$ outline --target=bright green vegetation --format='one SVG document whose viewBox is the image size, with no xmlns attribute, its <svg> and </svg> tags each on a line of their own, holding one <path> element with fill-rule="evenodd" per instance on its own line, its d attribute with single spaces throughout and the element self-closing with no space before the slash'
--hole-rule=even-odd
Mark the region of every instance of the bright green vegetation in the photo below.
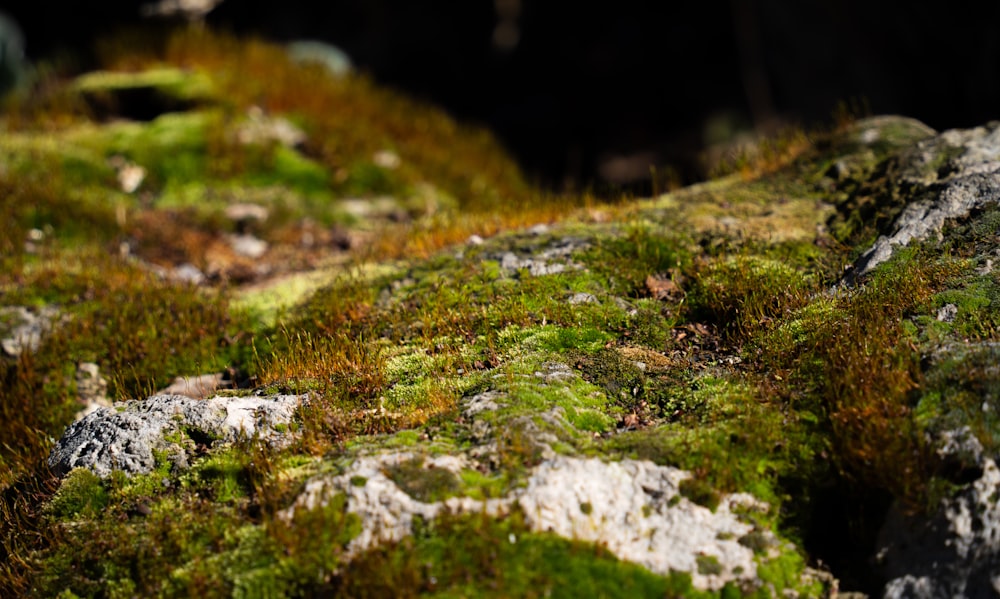
<svg viewBox="0 0 1000 599">
<path fill-rule="evenodd" d="M 809 532 L 830 517 L 817 507 L 824 493 L 857 497 L 860 509 L 897 498 L 918 511 L 960 481 L 936 459 L 928 436 L 966 424 L 988 448 L 995 448 L 1000 392 L 996 370 L 1000 283 L 986 259 L 1000 230 L 1000 212 L 988 210 L 946 230 L 943 241 L 908 247 L 853 288 L 835 288 L 845 266 L 907 200 L 892 183 L 893 154 L 927 133 L 907 122 L 887 122 L 878 143 L 865 144 L 851 127 L 809 140 L 800 132 L 763 144 L 758 154 L 737 159 L 733 175 L 651 200 L 604 208 L 613 218 L 592 223 L 579 198 L 542 200 L 489 136 L 356 76 L 330 78 L 270 45 L 189 32 L 165 40 L 155 54 L 126 47 L 103 70 L 7 107 L 0 144 L 0 306 L 56 307 L 61 315 L 37 352 L 5 360 L 0 390 L 0 593 L 81 596 L 767 596 L 791 588 L 813 597 L 825 590 L 802 573 L 817 558 Z M 362 529 L 341 495 L 325 507 L 282 515 L 312 475 L 344 472 L 355 457 L 376 451 L 405 451 L 414 456 L 383 473 L 418 501 L 505 497 L 549 450 L 568 455 L 644 459 L 689 470 L 681 495 L 714 511 L 725 493 L 749 492 L 771 506 L 739 517 L 778 536 L 774 547 L 758 532 L 738 540 L 756 553 L 762 587 L 699 593 L 687 574 L 655 575 L 596 546 L 529 531 L 522 517 L 449 516 L 416 525 L 411 537 L 346 560 L 347 545 Z M 248 391 L 310 393 L 292 429 L 301 436 L 281 452 L 251 440 L 205 448 L 184 471 L 161 459 L 152 475 L 103 479 L 77 469 L 58 482 L 44 468 L 44 459 L 78 407 L 74 375 L 79 362 L 97 362 L 114 398 L 146 397 L 178 376 L 227 371 Z M 126 108 L 121 90 L 153 91 L 164 111 L 145 120 L 102 120 Z M 468 452 L 489 443 L 489 458 L 459 472 L 424 467 L 423 456 Z M 253 235 L 271 244 L 263 259 L 240 257 L 224 240 L 236 233 Z M 187 262 L 207 275 L 201 287 L 156 274 Z M 129 163 L 146 170 L 136 191 L 124 191 L 117 177 Z M 235 203 L 267 209 L 264 219 L 225 216 Z M 294 144 L 256 134 L 284 126 L 305 136 Z M 723 566 L 701 555 L 699 573 L 716 574 Z M 530 232 L 518 227 L 557 218 L 561 224 Z M 490 237 L 481 244 L 463 243 L 473 232 Z M 846 517 L 845 536 L 863 536 Z M 952 305 L 955 318 L 937 318 Z"/>
</svg>

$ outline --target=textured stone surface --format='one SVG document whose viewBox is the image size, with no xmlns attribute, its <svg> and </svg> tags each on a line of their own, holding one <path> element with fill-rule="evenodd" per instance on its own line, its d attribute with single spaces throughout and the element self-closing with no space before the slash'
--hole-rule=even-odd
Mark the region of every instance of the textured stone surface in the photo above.
<svg viewBox="0 0 1000 599">
<path fill-rule="evenodd" d="M 939 452 L 945 457 L 960 456 L 978 463 L 982 474 L 952 497 L 945 498 L 931 517 L 910 517 L 898 508 L 892 510 L 880 534 L 880 550 L 877 557 L 888 581 L 883 592 L 885 598 L 992 597 L 1000 594 L 1000 472 L 993 458 L 985 456 L 981 445 L 968 429 L 945 433 Z"/>
<path fill-rule="evenodd" d="M 156 453 L 164 453 L 176 466 L 187 466 L 189 456 L 196 448 L 196 440 L 210 443 L 216 440 L 233 441 L 241 435 L 256 436 L 262 440 L 279 445 L 290 440 L 289 434 L 285 432 L 304 396 L 281 395 L 268 397 L 216 397 L 205 401 L 174 395 L 162 395 L 143 400 L 136 400 L 120 403 L 111 408 L 100 408 L 68 428 L 49 456 L 49 465 L 56 473 L 63 474 L 76 467 L 88 468 L 100 477 L 108 477 L 114 469 L 130 474 L 150 473 L 156 466 Z"/>
<path fill-rule="evenodd" d="M 347 496 L 347 511 L 359 516 L 363 530 L 346 548 L 349 557 L 384 543 L 397 542 L 411 533 L 415 518 L 431 520 L 444 511 L 451 514 L 482 513 L 498 516 L 520 508 L 532 530 L 602 544 L 621 559 L 637 563 L 663 575 L 677 570 L 691 573 L 694 586 L 704 589 L 718 589 L 731 580 L 751 584 L 757 578 L 754 552 L 739 540 L 756 529 L 732 513 L 738 505 L 746 510 L 768 510 L 766 505 L 745 494 L 726 495 L 715 512 L 679 496 L 679 483 L 691 475 L 679 469 L 659 466 L 647 461 L 625 460 L 618 462 L 562 456 L 551 457 L 531 471 L 526 486 L 497 499 L 479 500 L 457 496 L 436 502 L 422 502 L 410 496 L 387 475 L 385 469 L 413 459 L 412 453 L 404 452 L 358 458 L 343 474 L 319 476 L 308 482 L 292 506 L 280 514 L 290 520 L 297 509 L 316 509 L 341 492 Z M 469 464 L 462 457 L 445 455 L 425 459 L 422 467 L 445 469 L 457 474 Z M 699 561 L 708 559 L 719 565 L 718 573 L 700 573 Z M 768 531 L 758 531 L 764 543 L 778 544 Z"/>
<path fill-rule="evenodd" d="M 580 268 L 580 265 L 572 261 L 570 257 L 573 253 L 588 246 L 587 241 L 571 237 L 550 240 L 539 247 L 526 249 L 516 249 L 496 254 L 484 254 L 485 259 L 496 260 L 504 270 L 511 274 L 516 274 L 524 269 L 534 276 L 543 276 Z M 546 233 L 547 229 L 531 230 L 530 235 L 540 235 Z"/>
<path fill-rule="evenodd" d="M 718 589 L 731 580 L 752 581 L 756 576 L 755 553 L 737 540 L 754 531 L 753 526 L 739 520 L 732 512 L 732 507 L 739 506 L 766 511 L 766 506 L 747 494 L 727 495 L 714 512 L 679 496 L 679 484 L 691 475 L 679 469 L 659 466 L 647 461 L 626 460 L 607 463 L 595 458 L 583 459 L 561 456 L 543 463 L 532 472 L 527 488 L 516 498 L 530 525 L 535 531 L 551 531 L 565 537 L 600 543 L 621 559 L 640 564 L 657 573 L 666 574 L 672 571 L 690 572 L 696 588 Z M 698 565 L 699 558 L 715 558 L 721 569 L 718 574 L 702 574 Z"/>
<path fill-rule="evenodd" d="M 893 185 L 905 192 L 906 196 L 912 198 L 895 220 L 889 232 L 878 239 L 856 262 L 846 281 L 850 283 L 890 258 L 897 247 L 905 246 L 912 241 L 926 239 L 938 233 L 947 221 L 965 217 L 975 210 L 987 204 L 1000 201 L 1000 121 L 988 125 L 965 130 L 951 130 L 917 143 L 914 148 L 901 154 L 893 174 Z"/>
</svg>

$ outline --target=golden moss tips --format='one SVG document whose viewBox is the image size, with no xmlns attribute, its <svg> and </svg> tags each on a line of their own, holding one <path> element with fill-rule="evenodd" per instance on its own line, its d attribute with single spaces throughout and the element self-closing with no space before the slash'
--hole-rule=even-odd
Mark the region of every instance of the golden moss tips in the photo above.
<svg viewBox="0 0 1000 599">
<path fill-rule="evenodd" d="M 720 328 L 732 339 L 748 339 L 791 311 L 806 304 L 816 284 L 801 273 L 777 261 L 746 256 L 748 257 L 725 258 L 711 262 L 698 272 L 691 297 L 692 309 L 710 322 L 719 323 Z"/>
</svg>

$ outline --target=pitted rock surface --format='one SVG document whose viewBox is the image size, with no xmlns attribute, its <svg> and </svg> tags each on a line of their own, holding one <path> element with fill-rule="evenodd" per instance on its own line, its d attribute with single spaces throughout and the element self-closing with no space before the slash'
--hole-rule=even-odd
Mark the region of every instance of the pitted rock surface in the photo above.
<svg viewBox="0 0 1000 599">
<path fill-rule="evenodd" d="M 284 432 L 292 421 L 296 409 L 304 400 L 305 396 L 281 395 L 266 397 L 215 397 L 203 401 L 175 395 L 162 395 L 143 400 L 134 400 L 120 403 L 111 408 L 99 408 L 67 429 L 49 457 L 49 465 L 57 474 L 64 474 L 74 468 L 85 467 L 101 477 L 108 477 L 115 469 L 130 474 L 150 473 L 156 466 L 155 452 L 165 452 L 176 466 L 185 467 L 195 444 L 189 434 L 192 430 L 204 440 L 234 441 L 244 434 L 278 446 L 291 441 L 291 434 Z"/>
</svg>

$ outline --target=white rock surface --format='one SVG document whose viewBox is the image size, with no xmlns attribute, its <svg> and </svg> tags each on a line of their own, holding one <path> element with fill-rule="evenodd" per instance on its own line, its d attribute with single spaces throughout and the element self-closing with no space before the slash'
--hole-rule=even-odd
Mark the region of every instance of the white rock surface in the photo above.
<svg viewBox="0 0 1000 599">
<path fill-rule="evenodd" d="M 384 472 L 390 467 L 414 458 L 407 452 L 359 457 L 342 475 L 322 475 L 308 482 L 301 494 L 281 516 L 290 520 L 297 510 L 319 508 L 340 492 L 347 496 L 347 511 L 359 515 L 364 529 L 346 548 L 349 557 L 384 543 L 397 542 L 411 533 L 415 517 L 430 521 L 444 511 L 455 514 L 484 513 L 499 516 L 516 507 L 523 511 L 531 530 L 602 544 L 621 559 L 640 564 L 657 573 L 689 572 L 696 588 L 717 590 L 731 580 L 752 584 L 756 577 L 756 564 L 753 551 L 738 540 L 755 529 L 732 512 L 737 505 L 749 510 L 766 510 L 768 506 L 745 494 L 726 495 L 715 512 L 679 496 L 679 483 L 691 475 L 679 469 L 659 466 L 647 461 L 604 462 L 598 459 L 557 456 L 544 461 L 531 472 L 525 487 L 514 490 L 505 497 L 483 501 L 460 496 L 433 503 L 420 502 L 407 494 Z M 439 456 L 425 459 L 424 467 L 447 469 L 456 474 L 469 465 L 463 457 Z M 712 574 L 699 572 L 698 559 L 716 559 L 721 571 Z M 760 533 L 777 545 L 777 541 L 767 532 Z"/>
<path fill-rule="evenodd" d="M 738 543 L 738 539 L 753 531 L 753 526 L 739 520 L 731 510 L 732 506 L 744 504 L 757 508 L 762 506 L 748 494 L 726 496 L 715 512 L 679 496 L 679 484 L 691 474 L 675 468 L 658 466 L 648 461 L 626 460 L 608 463 L 595 458 L 583 459 L 561 456 L 543 463 L 532 472 L 526 489 L 518 495 L 517 501 L 533 530 L 554 532 L 560 536 L 603 544 L 621 559 L 640 564 L 656 573 L 667 574 L 672 571 L 690 572 L 694 586 L 704 589 L 718 589 L 731 580 L 752 580 L 757 576 L 753 550 Z M 723 571 L 718 574 L 699 573 L 698 560 L 700 556 L 716 558 Z"/>
</svg>

